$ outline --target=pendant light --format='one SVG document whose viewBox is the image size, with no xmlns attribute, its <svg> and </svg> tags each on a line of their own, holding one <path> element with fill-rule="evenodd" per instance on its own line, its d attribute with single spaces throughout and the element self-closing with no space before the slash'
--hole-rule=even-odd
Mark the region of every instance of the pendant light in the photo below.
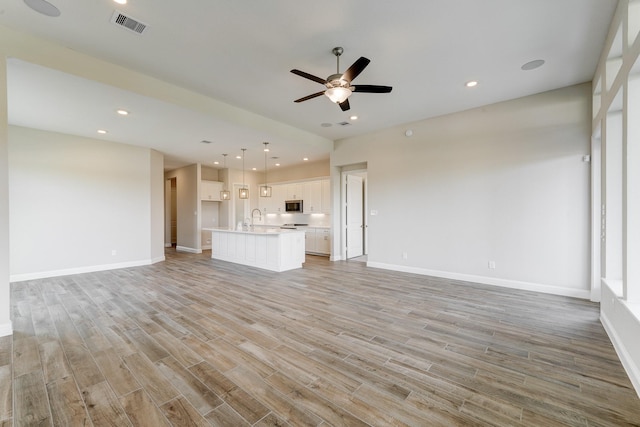
<svg viewBox="0 0 640 427">
<path fill-rule="evenodd" d="M 220 199 L 224 201 L 229 200 L 230 200 L 230 191 L 226 189 L 224 189 L 220 191 Z M 223 168 L 226 169 L 226 156 L 229 154 L 222 154 L 223 156 Z M 225 186 L 226 188 L 226 183 Z"/>
<path fill-rule="evenodd" d="M 271 197 L 272 195 L 272 187 L 268 186 L 267 173 L 267 154 L 269 150 L 268 146 L 269 142 L 262 142 L 265 146 L 264 150 L 265 164 L 265 184 L 260 187 L 260 197 Z"/>
<path fill-rule="evenodd" d="M 242 148 L 242 153 L 243 151 L 242 158 L 242 188 L 239 189 L 239 198 L 242 199 L 248 199 L 249 197 L 249 189 L 245 187 L 245 154 L 246 148 Z"/>
</svg>

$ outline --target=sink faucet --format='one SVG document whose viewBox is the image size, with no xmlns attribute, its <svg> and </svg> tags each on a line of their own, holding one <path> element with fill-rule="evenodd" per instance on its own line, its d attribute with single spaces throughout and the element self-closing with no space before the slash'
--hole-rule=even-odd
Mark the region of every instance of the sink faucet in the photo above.
<svg viewBox="0 0 640 427">
<path fill-rule="evenodd" d="M 251 226 L 253 226 L 254 217 L 254 212 L 256 212 L 257 211 L 259 215 L 259 220 L 262 221 L 262 217 L 261 210 L 257 208 L 254 208 L 251 212 Z"/>
</svg>

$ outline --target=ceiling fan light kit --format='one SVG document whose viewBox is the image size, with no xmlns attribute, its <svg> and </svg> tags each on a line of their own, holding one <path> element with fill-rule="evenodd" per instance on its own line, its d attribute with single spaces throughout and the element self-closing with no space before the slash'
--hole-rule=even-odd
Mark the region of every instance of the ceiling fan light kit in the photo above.
<svg viewBox="0 0 640 427">
<path fill-rule="evenodd" d="M 344 73 L 340 73 L 339 68 L 339 59 L 343 52 L 343 47 L 334 47 L 332 53 L 336 56 L 337 64 L 336 74 L 330 75 L 327 79 L 323 79 L 300 70 L 295 69 L 291 70 L 292 73 L 324 85 L 327 89 L 323 91 L 312 94 L 296 100 L 294 102 L 298 103 L 324 95 L 328 97 L 331 101 L 339 105 L 343 112 L 350 109 L 348 98 L 353 92 L 372 93 L 389 93 L 393 88 L 389 86 L 367 85 L 352 86 L 351 83 L 367 66 L 371 62 L 367 58 L 361 57 L 352 64 Z"/>
</svg>

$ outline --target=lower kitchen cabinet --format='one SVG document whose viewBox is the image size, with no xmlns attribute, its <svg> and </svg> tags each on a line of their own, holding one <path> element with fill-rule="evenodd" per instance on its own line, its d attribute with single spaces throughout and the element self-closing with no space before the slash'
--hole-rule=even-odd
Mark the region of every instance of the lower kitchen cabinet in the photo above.
<svg viewBox="0 0 640 427">
<path fill-rule="evenodd" d="M 330 236 L 330 230 L 327 228 L 314 228 L 310 227 L 310 228 L 305 229 L 305 252 L 308 253 L 313 254 L 330 255 L 330 249 L 331 245 Z"/>
</svg>

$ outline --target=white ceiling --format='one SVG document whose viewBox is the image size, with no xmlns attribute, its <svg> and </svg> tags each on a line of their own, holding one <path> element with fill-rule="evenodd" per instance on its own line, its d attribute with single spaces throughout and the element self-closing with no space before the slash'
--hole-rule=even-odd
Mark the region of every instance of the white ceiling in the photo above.
<svg viewBox="0 0 640 427">
<path fill-rule="evenodd" d="M 391 2 L 364 0 L 308 2 L 289 0 L 189 0 L 130 0 L 124 7 L 109 0 L 50 0 L 61 12 L 60 17 L 48 17 L 33 11 L 22 1 L 3 2 L 0 6 L 0 25 L 50 40 L 70 48 L 136 70 L 242 109 L 333 140 L 592 80 L 617 0 L 402 0 Z M 329 157 L 326 148 L 302 145 L 293 140 L 234 124 L 213 116 L 14 59 L 8 61 L 9 120 L 11 124 L 156 148 L 166 154 L 169 168 L 195 162 L 210 164 L 224 153 L 239 154 L 241 147 L 247 147 L 247 166 L 263 167 L 262 141 L 271 141 L 272 155 L 280 157 L 284 166 L 300 162 L 304 155 L 312 160 Z M 336 61 L 330 50 L 337 45 L 345 48 L 339 64 L 341 73 L 361 55 L 372 61 L 353 84 L 393 85 L 391 94 L 354 93 L 350 98 L 351 110 L 345 113 L 323 96 L 296 105 L 293 100 L 324 89 L 322 85 L 290 73 L 293 67 L 323 78 L 336 72 Z M 149 26 L 141 36 L 109 22 L 115 9 Z M 547 61 L 542 68 L 522 72 L 521 65 L 538 58 Z M 113 113 L 114 109 L 125 107 L 133 113 L 124 120 Z M 360 118 L 347 126 L 337 125 L 355 114 Z M 108 128 L 109 134 L 97 137 L 96 128 Z M 469 80 L 480 81 L 472 90 L 463 85 Z M 201 144 L 200 140 L 211 140 L 213 144 Z"/>
</svg>

